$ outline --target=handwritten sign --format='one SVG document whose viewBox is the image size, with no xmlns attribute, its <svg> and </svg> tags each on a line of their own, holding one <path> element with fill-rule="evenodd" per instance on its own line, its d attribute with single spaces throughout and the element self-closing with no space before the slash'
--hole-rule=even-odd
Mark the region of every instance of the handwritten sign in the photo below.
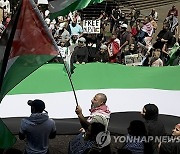
<svg viewBox="0 0 180 154">
<path fill-rule="evenodd" d="M 90 34 L 97 33 L 95 34 L 100 33 L 100 20 L 83 20 L 83 33 L 87 33 Z"/>
</svg>

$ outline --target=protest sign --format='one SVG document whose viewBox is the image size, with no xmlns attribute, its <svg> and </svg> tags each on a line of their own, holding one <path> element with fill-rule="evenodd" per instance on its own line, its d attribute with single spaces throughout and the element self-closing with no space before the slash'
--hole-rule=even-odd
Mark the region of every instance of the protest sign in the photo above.
<svg viewBox="0 0 180 154">
<path fill-rule="evenodd" d="M 91 34 L 96 33 L 94 34 L 100 33 L 100 20 L 83 20 L 83 33 L 86 33 Z"/>
</svg>

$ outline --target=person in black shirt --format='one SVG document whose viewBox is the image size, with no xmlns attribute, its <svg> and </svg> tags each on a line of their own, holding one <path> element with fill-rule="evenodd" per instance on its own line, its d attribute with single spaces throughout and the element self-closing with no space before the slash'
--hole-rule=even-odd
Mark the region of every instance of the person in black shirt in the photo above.
<svg viewBox="0 0 180 154">
<path fill-rule="evenodd" d="M 117 21 L 117 25 L 118 27 L 122 25 L 123 24 L 127 24 L 128 26 L 128 21 L 126 17 L 126 14 L 123 12 L 122 12 L 118 20 Z"/>
<path fill-rule="evenodd" d="M 141 113 L 144 119 L 145 119 L 145 123 L 147 130 L 147 135 L 150 136 L 155 137 L 153 138 L 157 137 L 160 137 L 164 135 L 166 135 L 166 133 L 165 128 L 163 123 L 158 119 L 159 111 L 158 107 L 154 104 L 146 104 L 143 108 L 142 113 Z M 150 143 L 152 147 L 152 149 L 151 153 L 154 154 L 158 154 L 158 143 L 154 140 Z"/>
<path fill-rule="evenodd" d="M 162 49 L 165 43 L 168 45 L 166 46 L 170 46 L 173 36 L 172 32 L 169 30 L 169 24 L 168 23 L 164 23 L 163 25 L 163 29 L 158 33 L 156 41 L 154 45 L 153 46 L 154 48 L 158 48 Z"/>
<path fill-rule="evenodd" d="M 116 29 L 118 20 L 121 14 L 121 11 L 117 5 L 116 8 L 112 10 L 111 18 L 110 31 L 112 34 L 114 28 L 114 31 Z"/>
<path fill-rule="evenodd" d="M 78 46 L 77 47 L 76 46 L 72 55 L 72 59 L 71 59 L 73 63 L 80 64 L 84 64 L 88 62 L 88 49 L 85 44 L 86 40 L 84 37 L 80 37 L 82 38 L 79 38 L 78 42 Z"/>
<path fill-rule="evenodd" d="M 109 62 L 109 57 L 107 49 L 107 46 L 105 45 L 101 45 L 100 49 L 96 55 L 95 60 L 95 61 L 100 62 Z"/>
</svg>

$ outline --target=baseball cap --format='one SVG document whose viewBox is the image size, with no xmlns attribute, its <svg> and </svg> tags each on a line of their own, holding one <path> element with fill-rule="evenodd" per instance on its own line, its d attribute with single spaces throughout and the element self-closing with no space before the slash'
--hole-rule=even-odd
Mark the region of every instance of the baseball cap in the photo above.
<svg viewBox="0 0 180 154">
<path fill-rule="evenodd" d="M 80 37 L 78 41 L 85 42 L 86 42 L 86 39 L 84 37 Z"/>
<path fill-rule="evenodd" d="M 45 111 L 46 112 L 48 112 L 43 109 L 45 109 L 45 104 L 42 100 L 36 99 L 34 100 L 30 100 L 27 102 L 29 106 L 33 106 L 37 111 L 41 112 Z"/>
<path fill-rule="evenodd" d="M 100 50 L 101 49 L 107 50 L 107 46 L 103 44 L 100 46 Z"/>
<path fill-rule="evenodd" d="M 96 115 L 94 116 L 93 116 L 91 121 L 89 122 L 92 123 L 100 123 L 105 126 L 106 130 L 108 126 L 108 122 L 107 118 L 102 115 Z"/>
<path fill-rule="evenodd" d="M 126 28 L 126 30 L 128 26 L 126 25 L 128 24 L 123 24 L 122 23 L 121 28 Z"/>
</svg>

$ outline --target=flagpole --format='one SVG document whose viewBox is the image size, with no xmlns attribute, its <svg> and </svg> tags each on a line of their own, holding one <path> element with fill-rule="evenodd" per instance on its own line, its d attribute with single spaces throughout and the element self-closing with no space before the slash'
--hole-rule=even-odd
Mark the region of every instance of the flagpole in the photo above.
<svg viewBox="0 0 180 154">
<path fill-rule="evenodd" d="M 41 15 L 38 8 L 37 7 L 33 0 L 29 0 L 31 3 L 34 10 L 38 16 L 40 20 L 42 23 L 42 24 L 44 27 L 49 37 L 50 39 L 51 37 L 51 40 L 57 51 L 59 52 L 61 59 L 63 59 L 62 56 L 59 51 L 59 49 L 52 35 L 49 31 L 48 27 Z M 76 103 L 77 106 L 78 104 L 78 102 L 76 94 L 73 83 L 71 79 L 71 74 L 68 70 L 67 66 L 64 61 L 64 59 L 63 62 L 63 63 L 67 74 L 72 88 Z"/>
<path fill-rule="evenodd" d="M 63 63 L 67 74 L 72 88 L 75 99 L 77 107 L 78 106 L 78 102 L 76 94 L 73 83 L 71 77 L 71 73 L 70 70 L 69 72 L 66 64 L 63 59 Z M 60 53 L 61 59 L 62 57 Z"/>
</svg>

